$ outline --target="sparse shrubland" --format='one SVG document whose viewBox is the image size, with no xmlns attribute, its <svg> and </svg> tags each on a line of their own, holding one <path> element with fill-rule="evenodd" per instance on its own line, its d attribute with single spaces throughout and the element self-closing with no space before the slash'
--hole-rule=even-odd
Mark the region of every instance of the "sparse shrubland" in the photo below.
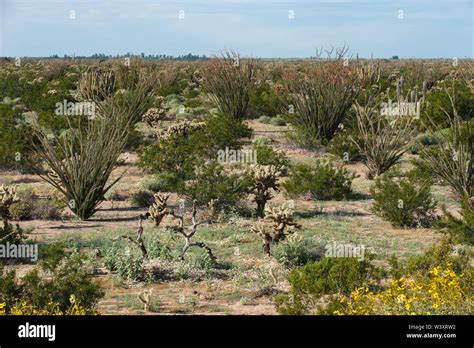
<svg viewBox="0 0 474 348">
<path fill-rule="evenodd" d="M 231 50 L 209 60 L 182 61 L 131 58 L 129 66 L 118 59 L 27 59 L 19 67 L 7 60 L 0 60 L 0 167 L 0 217 L 0 244 L 40 245 L 39 265 L 25 259 L 0 259 L 0 314 L 174 314 L 178 313 L 255 314 L 470 314 L 472 310 L 472 274 L 473 212 L 472 131 L 473 75 L 469 60 L 461 59 L 457 67 L 449 60 L 410 60 L 352 59 L 343 48 L 333 57 L 303 60 L 274 60 L 243 58 Z M 64 101 L 72 103 L 94 101 L 95 115 L 58 115 L 55 104 Z M 385 115 L 386 101 L 420 104 L 420 120 L 410 115 Z M 327 247 L 337 245 L 358 247 L 365 255 L 328 255 Z M 256 155 L 252 160 L 235 160 L 221 155 L 226 151 Z"/>
</svg>

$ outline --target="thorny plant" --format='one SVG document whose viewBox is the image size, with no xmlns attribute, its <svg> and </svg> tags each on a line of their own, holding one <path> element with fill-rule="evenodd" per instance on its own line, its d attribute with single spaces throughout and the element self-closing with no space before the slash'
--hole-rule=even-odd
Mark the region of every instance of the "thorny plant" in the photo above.
<svg viewBox="0 0 474 348">
<path fill-rule="evenodd" d="M 249 189 L 249 192 L 254 195 L 254 200 L 257 204 L 256 213 L 257 217 L 263 217 L 266 204 L 273 196 L 271 191 L 279 191 L 278 177 L 281 175 L 281 170 L 273 165 L 251 165 L 248 170 L 248 174 L 251 179 L 251 185 Z"/>
<path fill-rule="evenodd" d="M 438 138 L 441 145 L 431 148 L 424 148 L 421 153 L 421 163 L 438 176 L 451 187 L 454 192 L 461 197 L 471 197 L 474 193 L 473 189 L 474 185 L 474 165 L 473 161 L 474 147 L 474 134 L 472 134 L 472 121 L 464 123 L 455 106 L 455 94 L 445 89 L 454 112 L 452 116 L 445 110 L 443 110 L 450 122 L 451 135 L 446 135 L 440 132 L 433 133 L 432 136 Z"/>
<path fill-rule="evenodd" d="M 265 217 L 252 226 L 251 231 L 258 234 L 261 238 L 263 242 L 263 246 L 262 246 L 264 253 L 270 255 L 271 245 L 286 239 L 284 238 L 293 233 L 295 228 L 301 227 L 294 220 L 294 211 L 284 204 L 279 207 L 267 207 L 265 210 Z M 264 222 L 271 222 L 272 226 L 269 228 Z"/>
<path fill-rule="evenodd" d="M 232 117 L 238 120 L 242 120 L 247 116 L 247 112 L 250 100 L 250 94 L 257 83 L 257 79 L 258 65 L 256 60 L 249 58 L 242 59 L 235 51 L 227 50 L 219 56 L 213 57 L 208 63 L 206 67 L 203 71 L 204 76 L 202 86 L 203 90 L 214 105 L 224 114 Z"/>
<path fill-rule="evenodd" d="M 362 107 L 356 100 L 355 105 L 356 116 L 355 116 L 357 128 L 359 132 L 359 139 L 355 139 L 351 137 L 352 142 L 356 145 L 360 152 L 366 159 L 365 164 L 368 169 L 367 178 L 372 179 L 384 173 L 400 160 L 404 153 L 408 150 L 411 140 L 415 136 L 414 118 L 410 117 L 398 117 L 391 121 L 381 114 L 380 104 L 376 102 L 377 93 L 373 91 L 369 92 L 364 105 Z"/>
<path fill-rule="evenodd" d="M 148 83 L 139 83 L 125 101 L 118 95 L 113 95 L 116 78 L 113 72 L 102 72 L 96 75 L 89 71 L 83 77 L 79 85 L 80 94 L 86 99 L 94 102 L 99 106 L 94 119 L 81 118 L 74 120 L 67 118 L 69 128 L 64 135 L 55 135 L 52 139 L 46 130 L 42 128 L 36 120 L 34 124 L 34 134 L 37 141 L 32 143 L 33 150 L 46 166 L 46 170 L 40 165 L 36 165 L 32 168 L 41 178 L 50 184 L 62 194 L 71 211 L 83 220 L 87 220 L 96 212 L 106 193 L 122 177 L 123 173 L 109 183 L 109 178 L 113 170 L 119 163 L 118 159 L 125 147 L 129 135 L 133 125 L 146 109 L 151 94 Z"/>
</svg>

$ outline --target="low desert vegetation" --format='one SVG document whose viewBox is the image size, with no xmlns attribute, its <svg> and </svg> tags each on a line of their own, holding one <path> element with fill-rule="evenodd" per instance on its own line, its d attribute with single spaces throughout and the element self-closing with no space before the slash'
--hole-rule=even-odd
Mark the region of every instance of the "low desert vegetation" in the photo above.
<svg viewBox="0 0 474 348">
<path fill-rule="evenodd" d="M 24 59 L 19 67 L 7 60 L 0 61 L 0 244 L 38 247 L 37 260 L 3 255 L 0 261 L 0 313 L 9 315 L 140 314 L 224 314 L 427 315 L 472 313 L 473 279 L 472 258 L 474 214 L 473 179 L 473 72 L 467 59 L 456 65 L 446 60 L 370 60 L 350 57 L 346 47 L 319 59 L 273 61 L 241 56 L 230 49 L 210 59 L 187 61 L 131 59 L 129 66 L 118 60 Z M 93 114 L 74 114 L 84 102 L 94 106 Z"/>
</svg>

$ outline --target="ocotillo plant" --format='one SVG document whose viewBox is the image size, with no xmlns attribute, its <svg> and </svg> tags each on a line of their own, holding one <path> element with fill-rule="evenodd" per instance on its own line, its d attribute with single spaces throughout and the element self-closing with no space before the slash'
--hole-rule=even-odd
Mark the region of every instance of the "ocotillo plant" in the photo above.
<svg viewBox="0 0 474 348">
<path fill-rule="evenodd" d="M 246 117 L 250 99 L 250 93 L 257 83 L 257 74 L 258 66 L 256 60 L 249 58 L 241 58 L 237 52 L 227 50 L 219 56 L 213 57 L 208 63 L 206 67 L 203 71 L 203 79 L 202 88 L 212 102 L 223 114 L 234 117 L 236 119 L 241 120 Z"/>
<path fill-rule="evenodd" d="M 382 174 L 399 161 L 403 154 L 407 151 L 415 132 L 413 117 L 398 117 L 394 120 L 390 121 L 382 114 L 380 106 L 376 101 L 376 93 L 369 93 L 363 106 L 356 102 L 355 106 L 357 127 L 359 131 L 360 140 L 351 138 L 353 142 L 358 148 L 360 152 L 366 159 L 365 164 L 368 169 L 367 178 L 372 179 Z"/>
<path fill-rule="evenodd" d="M 80 116 L 75 121 L 68 116 L 69 129 L 63 135 L 55 135 L 52 139 L 46 130 L 41 127 L 35 121 L 34 128 L 36 141 L 32 144 L 34 151 L 46 166 L 36 165 L 33 168 L 37 174 L 61 193 L 72 212 L 83 220 L 89 219 L 97 210 L 99 205 L 104 199 L 105 193 L 122 177 L 120 175 L 109 183 L 109 178 L 113 170 L 117 166 L 119 157 L 124 149 L 133 124 L 139 119 L 146 108 L 151 97 L 151 91 L 148 84 L 144 83 L 137 85 L 135 89 L 124 94 L 113 94 L 115 86 L 115 80 L 113 73 L 98 74 L 94 78 L 89 71 L 79 83 L 80 93 L 84 98 L 97 104 L 95 117 L 91 119 Z"/>
<path fill-rule="evenodd" d="M 285 107 L 284 114 L 297 133 L 302 135 L 306 138 L 316 139 L 323 142 L 329 141 L 333 136 L 348 112 L 362 87 L 372 80 L 377 73 L 376 67 L 370 63 L 364 66 L 360 63 L 344 63 L 344 51 L 334 59 L 323 62 L 314 67 L 308 68 L 301 72 L 287 74 L 285 84 L 278 88 L 280 97 Z"/>
<path fill-rule="evenodd" d="M 460 198 L 465 197 L 471 197 L 474 193 L 474 135 L 472 132 L 472 126 L 467 122 L 463 122 L 462 118 L 457 111 L 455 104 L 455 94 L 446 89 L 454 114 L 451 116 L 449 112 L 443 110 L 449 120 L 452 135 L 446 135 L 440 132 L 432 132 L 432 136 L 438 139 L 440 145 L 429 148 L 424 148 L 421 153 L 420 162 L 432 172 L 442 179 Z"/>
</svg>

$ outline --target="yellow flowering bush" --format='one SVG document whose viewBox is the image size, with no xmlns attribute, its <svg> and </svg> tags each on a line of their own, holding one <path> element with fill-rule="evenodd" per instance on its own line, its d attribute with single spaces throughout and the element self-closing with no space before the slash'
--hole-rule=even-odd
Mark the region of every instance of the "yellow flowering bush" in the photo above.
<svg viewBox="0 0 474 348">
<path fill-rule="evenodd" d="M 373 292 L 366 287 L 359 287 L 352 291 L 349 297 L 339 296 L 339 304 L 332 314 L 340 315 L 443 315 L 469 314 L 473 312 L 473 306 L 472 269 L 458 274 L 454 271 L 451 263 L 447 262 L 443 265 L 439 265 L 432 268 L 427 275 L 416 275 L 392 280 L 388 288 L 379 292 Z"/>
<path fill-rule="evenodd" d="M 24 300 L 20 301 L 16 301 L 11 307 L 8 307 L 6 302 L 0 302 L 0 315 L 86 315 L 87 313 L 86 309 L 77 302 L 75 301 L 71 301 L 71 305 L 65 311 L 61 310 L 58 303 L 50 302 L 45 307 L 41 308 L 34 305 L 28 303 Z"/>
</svg>

